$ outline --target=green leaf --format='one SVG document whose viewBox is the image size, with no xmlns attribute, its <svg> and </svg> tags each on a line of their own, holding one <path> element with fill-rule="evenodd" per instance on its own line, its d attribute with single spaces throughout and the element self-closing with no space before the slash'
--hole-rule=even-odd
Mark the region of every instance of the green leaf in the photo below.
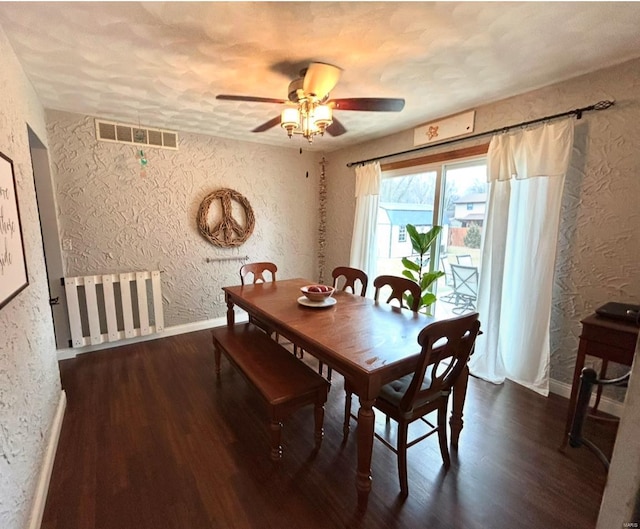
<svg viewBox="0 0 640 529">
<path fill-rule="evenodd" d="M 403 270 L 402 273 L 403 276 L 407 278 L 417 282 L 417 278 L 415 277 L 411 271 L 407 270 Z"/>
<path fill-rule="evenodd" d="M 403 265 L 408 269 L 418 272 L 420 271 L 420 269 L 419 265 L 415 263 L 415 262 L 405 257 L 402 260 Z"/>
<path fill-rule="evenodd" d="M 406 226 L 407 233 L 409 234 L 412 245 L 414 251 L 422 256 L 429 251 L 429 249 L 443 229 L 441 226 L 433 226 L 427 233 L 419 233 L 414 225 L 408 224 Z"/>
<path fill-rule="evenodd" d="M 422 248 L 422 243 L 421 234 L 417 232 L 416 227 L 408 223 L 406 226 L 407 233 L 409 234 L 412 245 L 413 250 L 417 253 L 422 254 L 423 256 L 424 252 Z"/>
<path fill-rule="evenodd" d="M 411 307 L 413 303 L 413 296 L 410 294 L 405 294 L 404 297 L 405 303 L 406 301 L 407 306 Z"/>
<path fill-rule="evenodd" d="M 432 227 L 429 231 L 424 234 L 424 241 L 427 249 L 433 244 L 437 237 L 442 231 L 442 227 L 437 225 Z"/>
<path fill-rule="evenodd" d="M 420 284 L 422 292 L 423 291 L 430 287 L 436 280 L 445 275 L 440 271 L 435 271 L 433 272 L 429 272 L 424 274 L 421 279 Z"/>
<path fill-rule="evenodd" d="M 435 295 L 431 293 L 426 293 L 428 294 L 423 295 L 421 299 L 421 304 L 424 306 L 428 306 L 432 304 L 436 301 L 436 297 Z"/>
</svg>

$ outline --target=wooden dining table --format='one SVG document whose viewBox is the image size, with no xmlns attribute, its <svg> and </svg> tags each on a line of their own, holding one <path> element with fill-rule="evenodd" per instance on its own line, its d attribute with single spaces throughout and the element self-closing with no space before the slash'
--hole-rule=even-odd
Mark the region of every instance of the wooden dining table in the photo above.
<svg viewBox="0 0 640 529">
<path fill-rule="evenodd" d="M 301 278 L 255 284 L 224 287 L 227 310 L 227 325 L 235 325 L 235 307 L 239 307 L 280 335 L 344 376 L 359 399 L 359 408 L 357 416 L 357 464 L 356 487 L 359 512 L 366 510 L 372 483 L 371 466 L 375 421 L 373 405 L 383 385 L 414 371 L 420 350 L 417 340 L 419 332 L 436 318 L 342 291 L 334 292 L 336 303 L 331 306 L 318 308 L 304 306 L 297 301 L 302 295 L 300 288 L 314 282 Z M 468 379 L 467 368 L 453 389 L 453 409 L 450 421 L 452 446 L 456 448 L 463 425 L 462 417 Z"/>
</svg>

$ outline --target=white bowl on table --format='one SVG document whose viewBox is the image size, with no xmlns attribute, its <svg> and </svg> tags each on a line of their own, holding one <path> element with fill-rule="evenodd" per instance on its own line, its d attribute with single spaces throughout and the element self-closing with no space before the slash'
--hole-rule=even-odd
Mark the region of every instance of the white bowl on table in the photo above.
<svg viewBox="0 0 640 529">
<path fill-rule="evenodd" d="M 335 290 L 333 287 L 325 285 L 314 284 L 304 286 L 300 289 L 304 296 L 311 301 L 316 302 L 322 302 L 326 300 L 332 296 Z"/>
</svg>

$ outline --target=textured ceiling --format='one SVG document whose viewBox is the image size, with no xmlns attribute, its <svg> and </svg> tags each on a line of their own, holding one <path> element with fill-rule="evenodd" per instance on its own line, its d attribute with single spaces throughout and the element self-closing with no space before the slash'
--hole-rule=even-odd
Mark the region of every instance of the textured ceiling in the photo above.
<svg viewBox="0 0 640 529">
<path fill-rule="evenodd" d="M 309 147 L 300 136 L 290 140 L 279 126 L 260 134 L 250 130 L 279 114 L 280 105 L 215 100 L 216 93 L 235 94 L 286 99 L 288 83 L 311 61 L 329 62 L 345 70 L 331 97 L 405 97 L 406 107 L 401 113 L 335 111 L 348 132 L 340 137 L 325 136 L 314 141 L 313 149 L 329 151 L 410 128 L 431 120 L 640 56 L 640 2 L 248 2 L 0 2 L 0 22 L 45 107 L 132 123 L 292 147 Z"/>
</svg>

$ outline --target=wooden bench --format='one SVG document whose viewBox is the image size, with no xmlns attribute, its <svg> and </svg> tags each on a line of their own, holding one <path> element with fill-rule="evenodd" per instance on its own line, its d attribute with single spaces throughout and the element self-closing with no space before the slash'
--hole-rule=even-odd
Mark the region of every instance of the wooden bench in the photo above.
<svg viewBox="0 0 640 529">
<path fill-rule="evenodd" d="M 278 461 L 282 454 L 281 440 L 282 420 L 301 407 L 313 404 L 315 421 L 315 445 L 317 450 L 320 446 L 323 435 L 324 405 L 327 399 L 328 382 L 270 337 L 262 330 L 251 323 L 220 327 L 212 329 L 212 335 L 215 352 L 216 374 L 220 377 L 220 363 L 221 353 L 225 354 L 230 363 L 237 368 L 252 387 L 256 389 L 266 403 L 270 418 L 271 460 Z"/>
</svg>

